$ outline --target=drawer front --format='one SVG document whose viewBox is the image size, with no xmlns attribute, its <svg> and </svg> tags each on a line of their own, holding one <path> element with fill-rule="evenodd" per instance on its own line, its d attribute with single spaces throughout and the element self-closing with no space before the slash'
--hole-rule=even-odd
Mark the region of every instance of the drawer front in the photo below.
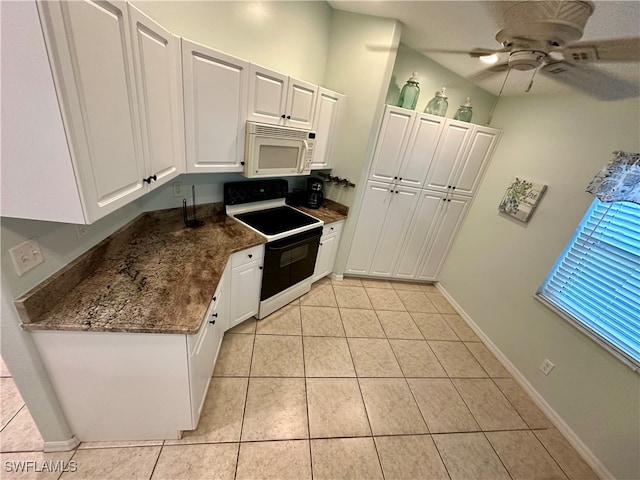
<svg viewBox="0 0 640 480">
<path fill-rule="evenodd" d="M 260 245 L 235 253 L 231 257 L 231 263 L 232 269 L 249 263 L 254 261 L 258 259 L 262 259 L 264 255 L 264 245 Z"/>
<path fill-rule="evenodd" d="M 323 230 L 323 237 L 329 235 L 337 233 L 341 231 L 343 227 L 344 223 L 344 219 L 339 221 L 333 222 L 329 224 L 324 225 Z"/>
</svg>

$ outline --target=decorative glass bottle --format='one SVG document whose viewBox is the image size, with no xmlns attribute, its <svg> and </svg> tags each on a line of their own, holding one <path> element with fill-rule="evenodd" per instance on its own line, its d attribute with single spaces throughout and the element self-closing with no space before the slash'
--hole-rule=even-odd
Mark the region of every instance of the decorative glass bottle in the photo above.
<svg viewBox="0 0 640 480">
<path fill-rule="evenodd" d="M 448 102 L 446 94 L 446 88 L 442 86 L 442 89 L 435 94 L 434 98 L 430 100 L 425 109 L 425 113 L 432 114 L 443 117 L 445 117 L 448 106 Z"/>
<path fill-rule="evenodd" d="M 408 80 L 406 84 L 403 87 L 401 91 L 397 106 L 409 109 L 415 109 L 420 91 L 417 76 L 417 72 L 413 72 L 412 76 Z"/>
<path fill-rule="evenodd" d="M 455 114 L 454 119 L 466 122 L 470 122 L 472 117 L 472 107 L 470 101 L 470 97 L 467 97 L 465 103 L 459 107 Z"/>
</svg>

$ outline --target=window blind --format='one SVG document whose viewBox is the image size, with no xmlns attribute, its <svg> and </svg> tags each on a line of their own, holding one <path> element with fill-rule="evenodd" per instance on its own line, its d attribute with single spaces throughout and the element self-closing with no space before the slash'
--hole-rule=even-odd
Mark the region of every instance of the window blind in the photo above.
<svg viewBox="0 0 640 480">
<path fill-rule="evenodd" d="M 560 309 L 636 366 L 640 366 L 640 205 L 628 202 L 605 203 L 595 199 L 567 246 L 558 259 L 538 292 L 541 297 Z"/>
</svg>

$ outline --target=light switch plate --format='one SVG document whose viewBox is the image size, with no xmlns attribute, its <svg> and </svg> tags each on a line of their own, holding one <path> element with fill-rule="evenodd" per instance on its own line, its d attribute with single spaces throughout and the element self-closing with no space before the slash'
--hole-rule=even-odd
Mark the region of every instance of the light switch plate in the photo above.
<svg viewBox="0 0 640 480">
<path fill-rule="evenodd" d="M 21 276 L 43 262 L 44 260 L 41 249 L 35 237 L 9 249 L 9 253 L 18 276 Z"/>
</svg>

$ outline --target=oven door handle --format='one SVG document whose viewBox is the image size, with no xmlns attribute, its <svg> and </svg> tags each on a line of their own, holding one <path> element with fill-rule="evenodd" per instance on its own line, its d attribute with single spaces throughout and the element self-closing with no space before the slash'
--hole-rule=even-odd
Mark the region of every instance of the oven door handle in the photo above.
<svg viewBox="0 0 640 480">
<path fill-rule="evenodd" d="M 309 145 L 308 147 L 308 142 L 305 140 L 303 140 L 303 147 L 304 145 L 303 153 L 300 160 L 299 164 L 298 173 L 303 173 L 303 172 L 305 168 L 306 161 Z"/>
<path fill-rule="evenodd" d="M 266 248 L 271 251 L 279 251 L 296 247 L 303 244 L 308 243 L 317 237 L 313 237 L 306 238 L 304 239 L 299 241 L 292 244 L 286 245 L 282 247 L 274 247 L 267 245 Z"/>
</svg>

